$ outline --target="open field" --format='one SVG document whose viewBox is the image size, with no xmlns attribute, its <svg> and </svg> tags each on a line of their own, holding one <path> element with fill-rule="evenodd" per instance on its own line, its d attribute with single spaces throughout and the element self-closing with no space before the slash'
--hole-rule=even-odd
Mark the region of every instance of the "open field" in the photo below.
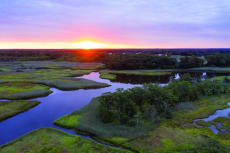
<svg viewBox="0 0 230 153">
<path fill-rule="evenodd" d="M 223 96 L 206 97 L 192 103 L 194 109 L 186 109 L 186 107 L 178 109 L 173 112 L 173 118 L 169 120 L 162 120 L 158 123 L 153 124 L 152 129 L 146 129 L 143 127 L 138 129 L 137 127 L 128 127 L 106 124 L 102 123 L 95 113 L 96 113 L 97 102 L 94 101 L 90 104 L 79 111 L 74 112 L 55 121 L 55 124 L 59 125 L 63 127 L 70 128 L 77 130 L 83 131 L 92 135 L 99 139 L 102 139 L 107 142 L 115 144 L 119 144 L 128 148 L 131 148 L 143 153 L 148 152 L 156 152 L 163 153 L 168 152 L 172 153 L 177 152 L 186 152 L 193 152 L 198 148 L 201 150 L 215 149 L 209 146 L 214 142 L 217 146 L 212 147 L 223 147 L 221 148 L 229 150 L 230 140 L 228 137 L 221 135 L 216 135 L 209 129 L 205 127 L 201 128 L 198 128 L 193 125 L 193 120 L 206 117 L 212 114 L 215 110 L 220 109 L 226 108 L 229 106 L 225 103 L 229 102 L 230 98 L 228 95 L 221 95 Z M 135 132 L 139 131 L 139 133 Z M 203 144 L 200 146 L 198 145 Z"/>
<path fill-rule="evenodd" d="M 8 144 L 1 147 L 0 148 L 0 152 L 3 153 L 57 153 L 129 153 L 129 151 L 120 149 L 116 149 L 108 146 L 104 146 L 94 142 L 88 139 L 80 138 L 79 136 L 75 136 L 67 134 L 61 131 L 54 129 L 48 128 L 46 129 L 40 129 L 32 132 Z"/>
<path fill-rule="evenodd" d="M 33 107 L 37 106 L 40 102 L 36 101 L 23 101 L 19 100 L 21 101 L 0 101 L 0 121 L 2 121 L 13 116 L 25 111 Z"/>
</svg>

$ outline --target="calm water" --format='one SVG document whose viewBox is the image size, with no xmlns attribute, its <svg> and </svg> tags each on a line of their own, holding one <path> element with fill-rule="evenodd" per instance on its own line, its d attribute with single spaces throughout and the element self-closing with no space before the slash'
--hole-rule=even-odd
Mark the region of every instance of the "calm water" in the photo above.
<svg viewBox="0 0 230 153">
<path fill-rule="evenodd" d="M 173 73 L 168 75 L 154 76 L 140 76 L 134 75 L 120 74 L 116 74 L 117 77 L 111 82 L 117 82 L 126 83 L 135 84 L 152 83 L 152 82 L 156 83 L 167 84 L 173 79 L 179 79 L 183 74 L 188 73 L 190 74 L 192 78 L 194 78 L 204 80 L 208 78 L 211 78 L 217 76 L 229 76 L 230 74 L 230 73 L 213 73 L 207 72 L 209 73 L 203 72 L 179 72 L 177 73 Z"/>
<path fill-rule="evenodd" d="M 53 93 L 47 97 L 42 98 L 35 99 L 41 101 L 41 104 L 36 107 L 29 110 L 28 111 L 15 116 L 0 123 L 0 145 L 4 144 L 17 138 L 31 131 L 36 129 L 41 128 L 51 127 L 61 129 L 69 133 L 74 133 L 73 131 L 65 129 L 58 127 L 53 124 L 54 120 L 62 116 L 70 113 L 77 109 L 79 109 L 84 106 L 90 102 L 92 98 L 99 96 L 103 93 L 108 92 L 114 92 L 118 88 L 123 88 L 125 89 L 135 87 L 131 84 L 117 83 L 113 83 L 108 80 L 100 79 L 99 77 L 99 73 L 94 72 L 90 74 L 82 76 L 81 78 L 85 78 L 99 82 L 107 83 L 112 86 L 100 89 L 81 90 L 69 91 L 61 91 L 56 89 L 52 89 Z"/>
<path fill-rule="evenodd" d="M 230 116 L 229 117 L 230 112 L 230 102 L 228 103 L 229 107 L 229 108 L 227 108 L 222 110 L 218 110 L 213 114 L 206 118 L 195 120 L 195 122 L 199 121 L 200 120 L 207 122 L 208 122 L 212 121 L 219 117 L 224 117 L 229 118 Z M 230 132 L 230 130 L 226 131 L 228 130 L 225 130 L 221 123 L 219 123 L 218 122 L 217 127 L 215 125 L 211 125 L 209 128 L 216 134 L 218 134 L 220 131 L 224 133 L 229 132 Z"/>
<path fill-rule="evenodd" d="M 83 78 L 109 84 L 112 86 L 100 89 L 81 90 L 69 91 L 61 91 L 56 89 L 52 89 L 53 93 L 47 97 L 43 98 L 35 99 L 41 101 L 41 104 L 36 107 L 29 110 L 4 121 L 0 122 L 0 145 L 4 144 L 17 138 L 33 130 L 40 128 L 45 128 L 50 127 L 57 128 L 70 133 L 74 134 L 74 132 L 70 130 L 58 127 L 53 124 L 54 120 L 62 116 L 70 113 L 76 110 L 81 108 L 90 102 L 92 98 L 99 96 L 103 93 L 108 92 L 114 92 L 118 88 L 122 88 L 126 89 L 131 88 L 135 86 L 139 86 L 143 83 L 154 82 L 163 83 L 160 85 L 166 85 L 173 78 L 178 79 L 181 74 L 176 74 L 159 77 L 146 77 L 140 76 L 142 77 L 121 76 L 119 75 L 117 81 L 116 79 L 114 83 L 108 80 L 98 78 L 100 73 L 94 72 L 90 74 L 79 78 Z M 204 77 L 208 75 L 205 73 L 199 73 L 198 77 L 199 76 Z M 121 81 L 123 83 L 117 83 Z"/>
</svg>

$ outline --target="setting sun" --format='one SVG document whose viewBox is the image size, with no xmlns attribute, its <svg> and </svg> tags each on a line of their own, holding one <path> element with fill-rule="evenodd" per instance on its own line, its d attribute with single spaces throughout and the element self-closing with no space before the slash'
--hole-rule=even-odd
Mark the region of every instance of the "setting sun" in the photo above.
<svg viewBox="0 0 230 153">
<path fill-rule="evenodd" d="M 108 44 L 95 42 L 91 41 L 81 41 L 83 42 L 74 43 L 75 48 L 86 49 L 91 49 L 104 48 L 108 47 Z"/>
</svg>

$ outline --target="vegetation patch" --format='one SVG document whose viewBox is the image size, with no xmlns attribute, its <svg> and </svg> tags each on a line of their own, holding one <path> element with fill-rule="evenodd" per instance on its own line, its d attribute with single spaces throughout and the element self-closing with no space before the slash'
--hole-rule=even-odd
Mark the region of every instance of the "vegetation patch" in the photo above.
<svg viewBox="0 0 230 153">
<path fill-rule="evenodd" d="M 53 91 L 49 90 L 49 87 L 42 85 L 30 83 L 22 82 L 12 82 L 10 83 L 4 83 L 0 84 L 0 99 L 18 100 L 23 99 L 30 99 L 44 96 L 48 96 Z"/>
<path fill-rule="evenodd" d="M 85 79 L 75 78 L 64 78 L 66 79 L 49 80 L 36 80 L 35 82 L 37 83 L 46 85 L 50 87 L 54 87 L 61 90 L 69 90 L 86 89 L 93 89 L 107 87 L 110 85 L 104 83 L 100 83 L 93 81 Z"/>
<path fill-rule="evenodd" d="M 57 153 L 131 153 L 131 152 L 117 148 L 114 148 L 96 143 L 88 139 L 77 136 L 70 135 L 61 131 L 55 129 L 47 128 L 45 129 L 40 129 L 32 132 L 8 144 L 1 147 L 0 148 L 0 152 L 3 153 Z"/>
<path fill-rule="evenodd" d="M 220 73 L 230 73 L 230 67 L 199 67 L 195 68 L 192 68 L 188 70 L 199 71 L 211 72 Z"/>
<path fill-rule="evenodd" d="M 101 121 L 99 114 L 97 110 L 99 103 L 98 99 L 96 98 L 91 101 L 92 102 L 81 109 L 70 114 L 66 116 L 60 118 L 55 121 L 55 124 L 59 126 L 71 129 L 73 129 L 79 132 L 83 132 L 84 134 L 89 135 L 104 141 L 112 143 L 117 145 L 125 142 L 128 140 L 138 136 L 142 135 L 147 131 L 150 126 L 146 124 L 145 126 L 139 127 L 131 127 L 123 125 L 106 124 Z"/>
<path fill-rule="evenodd" d="M 158 76 L 165 75 L 169 75 L 172 73 L 167 71 L 168 70 L 118 70 L 120 71 L 112 70 L 103 70 L 101 71 L 102 75 L 104 73 L 109 74 L 107 73 L 112 74 L 116 74 L 114 75 L 119 74 L 133 75 L 146 76 Z"/>
<path fill-rule="evenodd" d="M 108 73 L 110 72 L 101 71 L 100 74 L 100 78 L 103 79 L 113 80 L 116 79 L 116 75 L 114 74 Z"/>
<path fill-rule="evenodd" d="M 122 145 L 124 147 L 131 148 L 143 153 L 147 152 L 152 153 L 156 152 L 163 153 L 168 152 L 172 153 L 181 152 L 186 152 L 187 147 L 189 153 L 194 152 L 195 153 L 196 149 L 200 144 L 205 145 L 203 149 L 211 152 L 214 150 L 207 150 L 207 147 L 210 141 L 217 143 L 217 148 L 225 148 L 230 149 L 227 144 L 230 144 L 230 140 L 228 137 L 215 135 L 209 128 L 205 127 L 198 128 L 193 125 L 193 121 L 196 119 L 203 118 L 207 117 L 212 114 L 218 109 L 223 109 L 228 107 L 227 102 L 229 101 L 230 97 L 229 95 L 223 95 L 221 96 L 217 96 L 205 97 L 192 103 L 194 105 L 194 109 L 184 109 L 172 111 L 172 119 L 158 118 L 158 121 L 150 124 L 151 128 L 147 127 L 143 125 L 138 127 L 133 127 L 122 125 L 113 124 L 107 123 L 103 123 L 99 117 L 97 109 L 99 102 L 96 98 L 88 105 L 83 108 L 79 111 L 76 111 L 71 114 L 61 118 L 55 121 L 55 125 L 56 124 L 63 127 L 74 129 L 77 131 L 85 132 L 92 136 L 94 136 L 100 140 L 103 139 L 105 142 Z M 216 153 L 222 153 L 221 150 Z M 171 146 L 169 142 L 173 142 Z"/>
<path fill-rule="evenodd" d="M 92 101 L 91 103 L 80 110 L 57 120 L 55 123 L 60 126 L 70 128 L 90 135 L 100 140 L 135 150 L 139 152 L 148 153 L 169 153 L 186 152 L 191 153 L 201 152 L 208 153 L 212 152 L 219 153 L 230 151 L 230 138 L 226 136 L 214 134 L 208 127 L 204 126 L 198 127 L 193 124 L 194 120 L 207 117 L 212 114 L 218 109 L 223 109 L 228 107 L 227 102 L 229 102 L 229 85 L 218 81 L 195 81 L 190 77 L 185 75 L 179 80 L 171 82 L 168 87 L 160 87 L 156 85 L 147 85 L 127 90 L 120 89 L 114 93 L 106 93 L 100 97 Z M 184 104 L 190 106 L 174 107 L 182 102 L 186 102 Z M 207 146 L 214 144 L 216 144 L 210 147 Z"/>
<path fill-rule="evenodd" d="M 100 63 L 78 63 L 78 65 L 71 68 L 71 69 L 78 70 L 99 70 L 103 68 L 103 65 Z"/>
<path fill-rule="evenodd" d="M 6 119 L 16 115 L 22 112 L 26 111 L 31 108 L 36 106 L 41 102 L 35 101 L 0 101 L 0 121 L 2 121 Z"/>
<path fill-rule="evenodd" d="M 96 88 L 100 88 L 109 86 L 109 85 L 102 83 L 98 83 L 90 80 L 74 78 L 72 77 L 79 76 L 92 72 L 92 70 L 81 70 L 61 69 L 40 69 L 32 72 L 14 72 L 0 75 L 0 82 L 5 83 L 3 82 L 13 83 L 17 82 L 28 83 L 41 84 L 46 85 L 50 87 L 54 87 L 63 90 L 70 90 L 83 89 Z"/>
<path fill-rule="evenodd" d="M 216 119 L 211 122 L 213 123 L 217 123 L 215 124 L 220 123 L 225 127 L 225 128 L 230 129 L 230 118 L 223 117 L 220 117 L 216 118 Z"/>
</svg>

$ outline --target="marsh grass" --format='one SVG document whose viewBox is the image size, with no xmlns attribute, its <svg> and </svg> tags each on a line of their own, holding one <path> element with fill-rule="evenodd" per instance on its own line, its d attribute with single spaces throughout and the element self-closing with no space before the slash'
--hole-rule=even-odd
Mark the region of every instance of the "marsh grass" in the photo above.
<svg viewBox="0 0 230 153">
<path fill-rule="evenodd" d="M 188 70 L 199 71 L 214 72 L 221 73 L 229 73 L 230 71 L 230 67 L 199 67 L 195 68 L 192 68 Z"/>
<path fill-rule="evenodd" d="M 10 83 L 4 83 L 0 84 L 0 99 L 18 100 L 25 99 L 30 99 L 40 97 L 47 96 L 53 92 L 49 89 L 49 87 L 42 85 L 30 83 L 22 82 L 12 82 Z"/>
<path fill-rule="evenodd" d="M 116 70 L 118 71 L 114 70 L 104 70 L 100 71 L 103 73 L 116 74 L 120 74 L 133 75 L 148 76 L 158 76 L 165 75 L 169 75 L 171 74 L 170 70 Z"/>
<path fill-rule="evenodd" d="M 0 101 L 0 121 L 2 121 L 6 119 L 11 117 L 28 110 L 29 109 L 36 106 L 41 103 L 38 101 Z"/>
<path fill-rule="evenodd" d="M 116 76 L 117 75 L 106 72 L 101 71 L 100 74 L 100 78 L 103 79 L 113 80 L 116 79 Z"/>
<path fill-rule="evenodd" d="M 32 72 L 15 72 L 4 74 L 0 74 L 0 82 L 3 83 L 15 83 L 19 82 L 24 83 L 29 83 L 45 85 L 51 87 L 57 88 L 61 90 L 68 90 L 85 89 L 100 88 L 109 86 L 108 84 L 100 83 L 98 83 L 94 81 L 84 79 L 72 78 L 75 77 L 80 76 L 85 74 L 89 74 L 93 70 L 81 70 L 61 69 L 40 69 Z M 38 92 L 42 90 L 37 91 Z"/>
<path fill-rule="evenodd" d="M 0 152 L 3 153 L 132 153 L 127 150 L 123 150 L 118 148 L 113 148 L 108 146 L 104 146 L 88 139 L 83 138 L 65 133 L 56 129 L 49 128 L 46 128 L 42 129 L 36 130 L 5 145 L 0 147 Z"/>
<path fill-rule="evenodd" d="M 93 99 L 90 104 L 87 105 L 80 110 L 72 113 L 66 116 L 62 117 L 58 119 L 54 122 L 56 125 L 68 128 L 87 133 L 90 135 L 97 137 L 100 139 L 105 139 L 113 143 L 119 144 L 139 136 L 141 136 L 147 131 L 151 128 L 154 128 L 154 125 L 150 126 L 151 123 L 142 124 L 141 126 L 131 127 L 126 125 L 122 125 L 106 124 L 101 121 L 97 110 L 97 105 L 98 107 L 99 102 L 97 99 Z"/>
<path fill-rule="evenodd" d="M 72 78 L 62 78 L 64 79 L 50 80 L 36 80 L 35 83 L 47 85 L 47 86 L 56 88 L 62 90 L 69 90 L 86 89 L 94 89 L 106 87 L 111 86 L 109 85 L 104 83 L 100 83 L 93 81 L 85 79 L 81 79 L 77 78 L 78 79 Z"/>
<path fill-rule="evenodd" d="M 40 97 L 47 96 L 53 92 L 49 89 L 49 87 L 42 85 L 30 83 L 22 82 L 12 82 L 10 83 L 4 83 L 0 84 L 0 99 L 18 100 L 25 99 L 30 99 Z"/>
<path fill-rule="evenodd" d="M 201 99 L 193 102 L 188 106 L 179 107 L 172 112 L 174 118 L 170 119 L 159 119 L 160 121 L 153 124 L 151 129 L 134 127 L 129 128 L 124 126 L 117 126 L 113 124 L 106 124 L 102 123 L 98 117 L 97 113 L 96 108 L 98 101 L 95 99 L 88 105 L 80 110 L 81 111 L 76 111 L 71 114 L 57 120 L 55 122 L 57 125 L 77 130 L 82 130 L 102 139 L 102 140 L 106 142 L 118 144 L 124 147 L 131 148 L 139 152 L 144 153 L 180 153 L 184 152 L 189 153 L 198 153 L 195 151 L 201 152 L 207 150 L 203 153 L 209 153 L 214 151 L 216 153 L 222 153 L 221 151 L 229 152 L 230 148 L 230 137 L 222 135 L 216 135 L 207 127 L 202 127 L 198 128 L 193 124 L 193 120 L 207 117 L 212 114 L 218 109 L 224 109 L 228 107 L 227 102 L 230 101 L 230 95 L 223 95 L 219 96 L 204 97 Z M 196 150 L 197 147 L 200 150 Z M 209 147 L 209 145 L 213 145 Z"/>
</svg>

